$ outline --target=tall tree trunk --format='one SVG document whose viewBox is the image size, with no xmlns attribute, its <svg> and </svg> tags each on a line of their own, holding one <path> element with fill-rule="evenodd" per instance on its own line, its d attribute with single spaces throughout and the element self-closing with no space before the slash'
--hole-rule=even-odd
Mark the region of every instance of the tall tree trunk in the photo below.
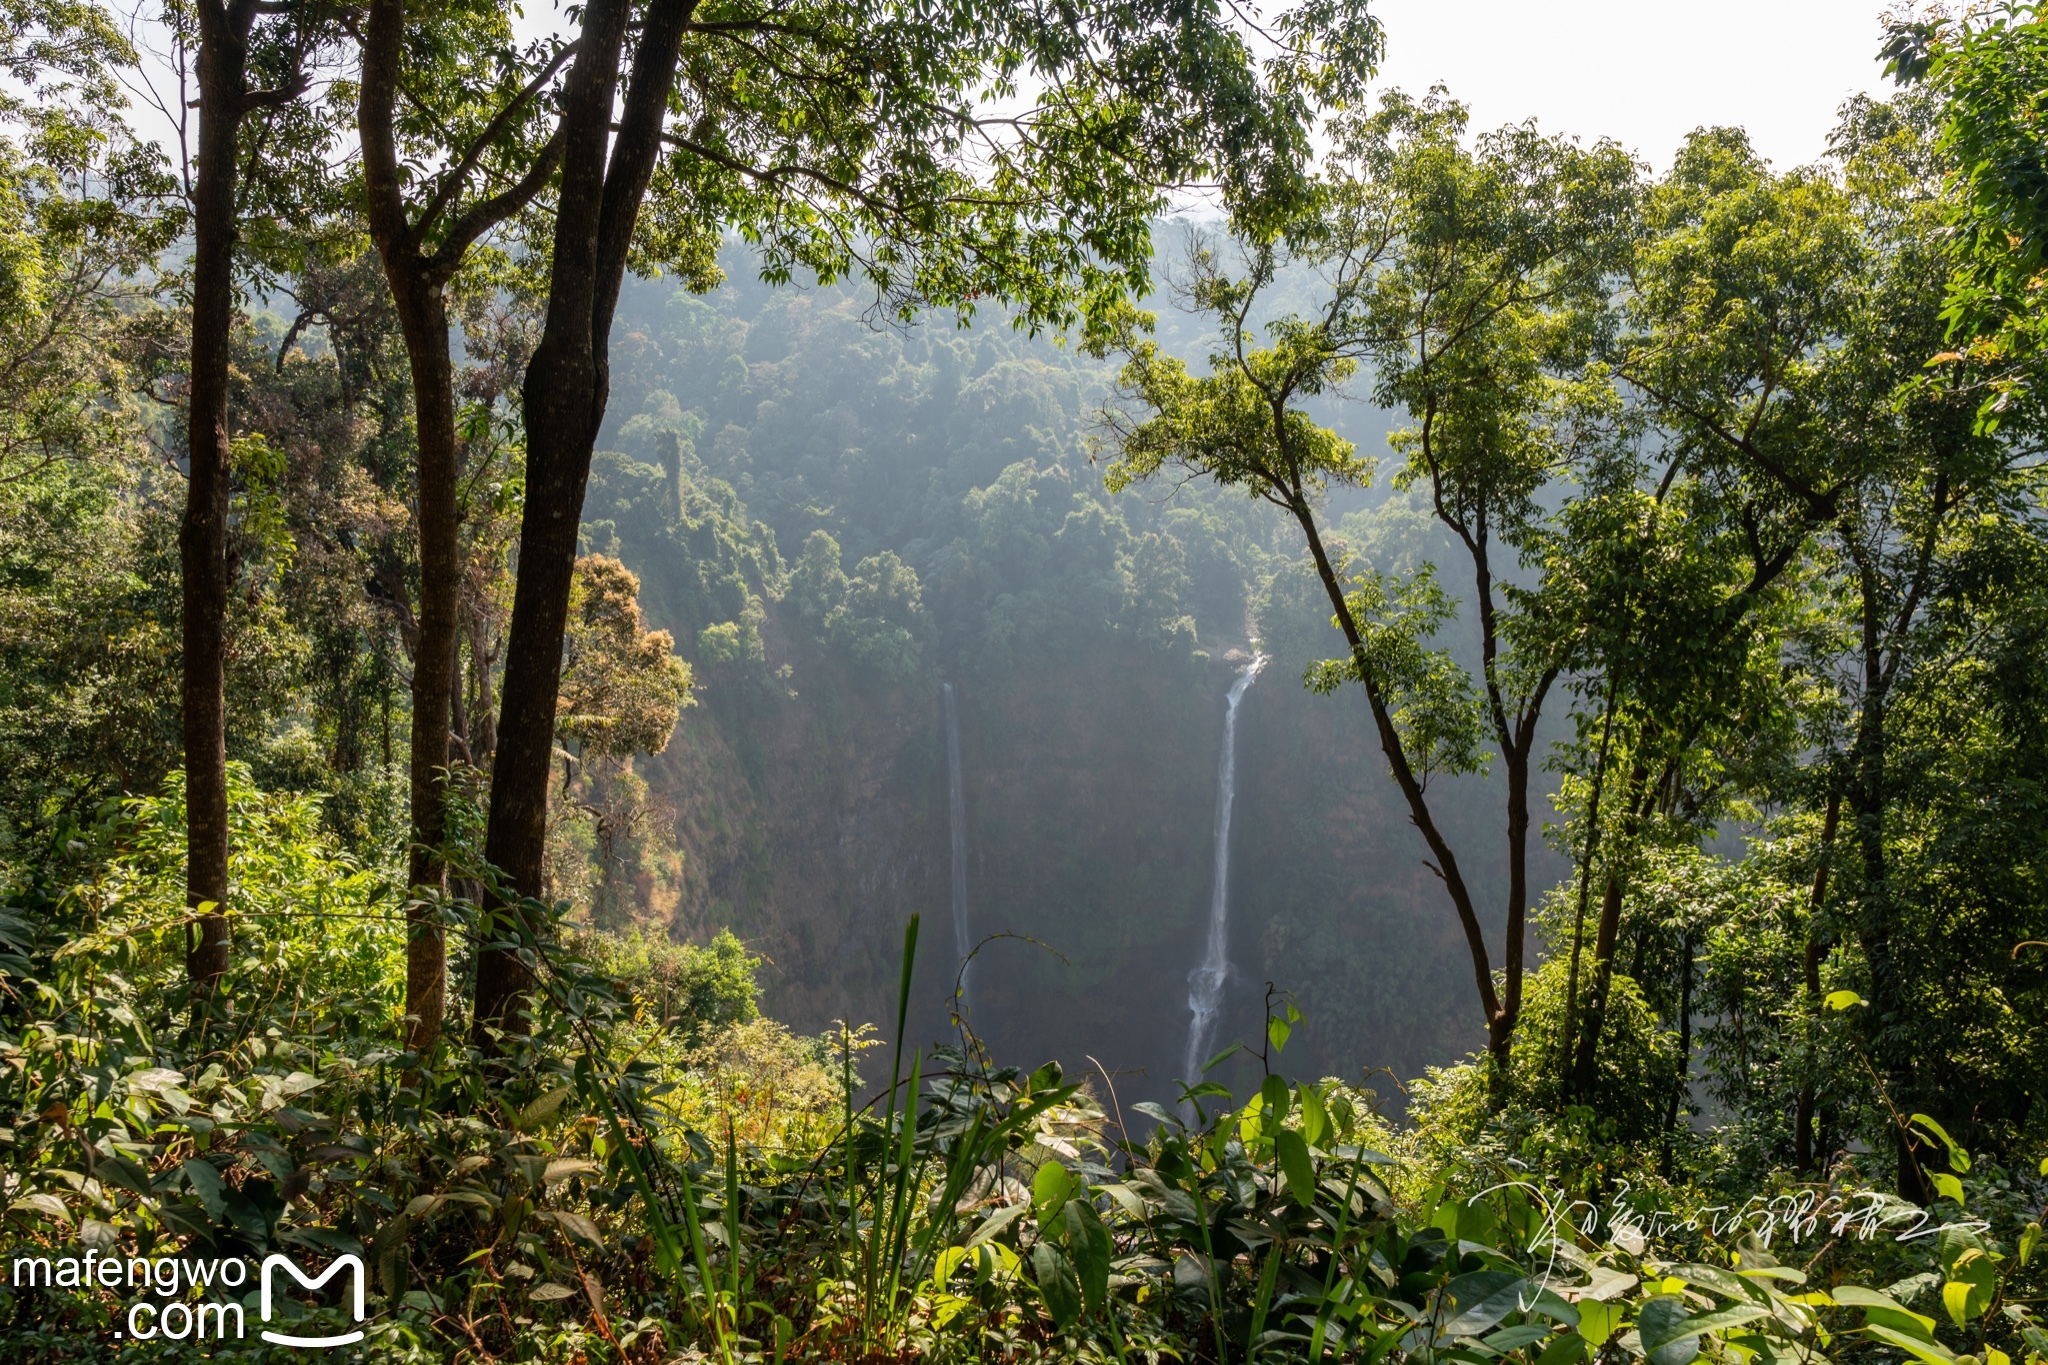
<svg viewBox="0 0 2048 1365">
<path fill-rule="evenodd" d="M 541 893 L 549 781 L 568 600 L 589 463 L 608 396 L 608 336 L 638 212 L 653 171 L 682 40 L 695 0 L 654 0 L 644 15 L 615 138 L 611 116 L 628 18 L 626 0 L 591 0 L 584 11 L 582 37 L 562 96 L 562 167 L 546 324 L 522 385 L 526 435 L 526 482 L 513 610 L 507 641 L 486 846 L 487 858 L 507 876 L 515 896 L 536 898 Z M 526 962 L 512 948 L 487 947 L 479 952 L 473 1028 L 480 1047 L 494 1048 L 493 1032 L 523 1032 L 521 1013 L 533 980 Z M 536 932 L 517 904 L 502 906 L 519 937 Z"/>
<path fill-rule="evenodd" d="M 413 376 L 418 454 L 417 516 L 420 571 L 419 645 L 414 659 L 410 781 L 412 850 L 409 865 L 407 984 L 408 1048 L 418 1053 L 431 1049 L 439 1038 L 445 1013 L 446 945 L 437 896 L 445 890 L 446 781 L 458 645 L 458 612 L 461 587 L 458 496 L 459 462 L 445 293 L 439 282 L 414 277 L 409 299 L 398 307 Z"/>
<path fill-rule="evenodd" d="M 1577 901 L 1568 971 L 1566 1002 L 1558 1055 L 1560 1089 L 1568 1089 L 1572 1074 L 1585 921 L 1588 904 L 1593 857 L 1598 846 L 1602 796 L 1611 749 L 1612 729 L 1616 696 L 1616 681 L 1610 669 L 1602 727 L 1602 738 L 1588 800 L 1587 827 L 1581 851 L 1577 880 Z"/>
<path fill-rule="evenodd" d="M 187 970 L 196 1018 L 206 1014 L 229 965 L 228 886 L 229 839 L 225 744 L 225 666 L 227 609 L 231 577 L 227 524 L 231 474 L 231 432 L 228 413 L 239 130 L 247 111 L 247 45 L 254 4 L 200 0 L 196 6 L 200 37 L 196 66 L 200 113 L 192 200 L 194 241 L 188 426 L 189 492 L 180 530 L 182 585 L 182 720 L 187 802 L 187 904 L 200 915 L 187 938 Z"/>
<path fill-rule="evenodd" d="M 1815 1075 L 1818 1065 L 1817 1023 L 1821 1006 L 1820 968 L 1826 951 L 1818 920 L 1824 906 L 1833 841 L 1837 832 L 1842 801 L 1839 787 L 1830 789 L 1819 846 L 1816 868 L 1809 903 L 1809 922 L 1804 954 L 1804 983 L 1807 995 L 1805 1070 L 1797 1096 L 1795 1120 L 1795 1164 L 1800 1171 L 1813 1172 L 1818 1164 L 1815 1127 Z"/>
<path fill-rule="evenodd" d="M 459 482 L 461 464 L 446 288 L 474 239 L 529 201 L 552 173 L 556 143 L 541 153 L 516 187 L 474 206 L 449 226 L 444 241 L 431 248 L 427 236 L 461 185 L 456 183 L 414 222 L 409 222 L 394 123 L 406 24 L 405 0 L 372 0 L 365 29 L 358 120 L 364 167 L 366 212 L 398 313 L 410 367 L 415 415 L 420 595 L 413 663 L 407 978 L 407 1048 L 416 1052 L 431 1050 L 441 1034 L 446 1007 L 446 948 L 438 901 L 447 888 L 443 853 L 452 718 L 457 707 L 461 591 Z M 554 68 L 549 66 L 499 119 L 510 119 Z"/>
<path fill-rule="evenodd" d="M 1695 946 L 1692 932 L 1688 929 L 1682 936 L 1682 962 L 1679 1009 L 1680 1027 L 1679 1049 L 1681 1054 L 1680 1071 L 1669 1100 L 1664 1122 L 1661 1157 L 1662 1174 L 1667 1178 L 1671 1177 L 1674 1161 L 1675 1134 L 1680 1109 L 1689 1087 L 1689 1067 L 1692 1044 L 1691 1006 L 1695 967 Z"/>
<path fill-rule="evenodd" d="M 1601 912 L 1596 935 L 1592 984 L 1582 1026 L 1578 1032 L 1570 1092 L 1583 1102 L 1592 1099 L 1596 1087 L 1598 1050 L 1613 974 L 1613 962 L 1624 904 L 1624 891 L 1618 867 L 1610 863 L 1605 883 Z M 1630 774 L 1624 814 L 1623 846 L 1634 837 L 1648 774 L 1642 759 L 1637 757 Z"/>
<path fill-rule="evenodd" d="M 1483 1016 L 1488 1028 L 1488 1046 L 1496 1082 L 1503 1077 L 1509 1061 L 1515 1019 L 1506 1016 L 1492 977 L 1490 959 L 1476 907 L 1452 848 L 1434 819 L 1420 781 L 1410 763 L 1379 683 L 1370 669 L 1363 634 L 1354 616 L 1303 489 L 1295 488 L 1289 509 L 1304 535 L 1322 585 L 1357 666 L 1382 749 L 1414 823 L 1437 862 L 1432 866 L 1445 885 L 1465 936 Z M 1284 433 L 1283 415 L 1276 409 L 1276 429 Z"/>
<path fill-rule="evenodd" d="M 1863 621 L 1863 698 L 1851 759 L 1852 776 L 1849 799 L 1861 865 L 1857 930 L 1870 978 L 1872 999 L 1865 1020 L 1892 1104 L 1909 1110 L 1913 1102 L 1911 1069 L 1899 1056 L 1891 1034 L 1903 1024 L 1905 1004 L 1891 945 L 1892 905 L 1885 834 L 1888 799 L 1886 720 L 1890 674 L 1885 666 L 1882 591 L 1867 551 L 1851 546 L 1859 568 Z M 1922 1207 L 1932 1201 L 1932 1188 L 1904 1129 L 1895 1132 L 1898 1195 Z"/>
<path fill-rule="evenodd" d="M 404 0 L 378 0 L 370 6 L 365 32 L 358 119 L 364 162 L 367 219 L 389 283 L 408 357 L 414 401 L 420 589 L 412 678 L 412 728 L 409 770 L 410 838 L 406 995 L 406 1046 L 417 1053 L 430 1050 L 438 1039 L 445 1012 L 445 938 L 438 905 L 446 883 L 441 850 L 445 832 L 445 800 L 460 591 L 457 493 L 459 461 L 444 272 L 422 253 L 417 235 L 407 221 L 393 126 L 405 21 Z"/>
</svg>

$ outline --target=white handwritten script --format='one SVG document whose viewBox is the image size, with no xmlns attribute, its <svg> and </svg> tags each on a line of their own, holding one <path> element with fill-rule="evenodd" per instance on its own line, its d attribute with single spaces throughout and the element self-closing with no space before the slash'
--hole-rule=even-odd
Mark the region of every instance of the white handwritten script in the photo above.
<svg viewBox="0 0 2048 1365">
<path fill-rule="evenodd" d="M 1586 1237 L 1595 1237 L 1604 1226 L 1607 1239 L 1634 1256 L 1648 1246 L 1681 1234 L 1705 1234 L 1716 1239 L 1752 1239 L 1765 1250 L 1778 1240 L 1794 1246 L 1821 1236 L 1867 1241 L 1883 1235 L 1902 1243 L 1936 1235 L 1948 1226 L 1984 1231 L 1990 1224 L 1977 1220 L 1936 1221 L 1927 1210 L 1893 1195 L 1875 1191 L 1800 1190 L 1774 1196 L 1754 1195 L 1740 1205 L 1712 1205 L 1689 1211 L 1641 1210 L 1629 1206 L 1630 1184 L 1624 1180 L 1605 1206 L 1565 1197 L 1562 1191 L 1545 1191 L 1526 1182 L 1510 1181 L 1487 1188 L 1465 1201 L 1472 1204 L 1497 1191 L 1512 1188 L 1527 1192 L 1544 1211 L 1544 1222 L 1535 1240 L 1554 1239 L 1567 1225 Z"/>
</svg>

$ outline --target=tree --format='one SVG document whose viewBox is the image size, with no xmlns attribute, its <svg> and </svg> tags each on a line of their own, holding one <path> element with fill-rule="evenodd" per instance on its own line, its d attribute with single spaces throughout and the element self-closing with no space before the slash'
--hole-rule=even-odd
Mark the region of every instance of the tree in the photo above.
<svg viewBox="0 0 2048 1365">
<path fill-rule="evenodd" d="M 1617 399 L 1598 373 L 1585 371 L 1587 323 L 1630 232 L 1638 169 L 1611 143 L 1589 149 L 1515 125 L 1464 147 L 1465 109 L 1434 92 L 1423 102 L 1389 94 L 1376 113 L 1342 120 L 1314 209 L 1277 237 L 1240 236 L 1243 272 L 1230 274 L 1211 245 L 1193 250 L 1186 295 L 1221 327 L 1210 375 L 1197 378 L 1139 334 L 1142 320 L 1128 313 L 1116 346 L 1128 357 L 1121 383 L 1146 420 L 1116 419 L 1117 454 L 1108 478 L 1113 489 L 1175 465 L 1274 503 L 1298 526 L 1349 653 L 1309 674 L 1319 691 L 1360 682 L 1389 766 L 1463 929 L 1496 1070 L 1504 1074 L 1521 1009 L 1532 767 L 1543 706 L 1581 638 L 1583 609 L 1560 577 L 1517 583 L 1557 558 L 1559 532 L 1541 497 L 1615 447 Z M 1418 490 L 1469 561 L 1481 658 L 1477 679 L 1434 642 L 1456 613 L 1432 566 L 1402 577 L 1356 574 L 1319 523 L 1315 502 L 1328 485 L 1366 485 L 1375 463 L 1309 419 L 1301 405 L 1339 388 L 1365 364 L 1374 366 L 1374 397 L 1412 420 L 1392 441 L 1404 462 L 1394 482 Z M 1430 803 L 1434 775 L 1479 771 L 1490 741 L 1506 767 L 1508 888 L 1499 986 L 1475 898 Z M 1268 322 L 1269 346 L 1259 347 L 1250 320 L 1284 263 L 1318 271 L 1328 291 L 1318 313 Z"/>
<path fill-rule="evenodd" d="M 1841 800 L 1854 860 L 1842 869 L 1847 914 L 1824 914 L 1816 938 L 1853 937 L 1868 981 L 1871 1006 L 1858 1023 L 1895 1104 L 1934 1111 L 1962 1127 L 1966 1117 L 1927 1075 L 1927 1011 L 1914 1004 L 1916 967 L 1907 944 L 1918 938 L 1914 841 L 1905 835 L 1928 797 L 1923 758 L 1905 738 L 1929 724 L 1931 698 L 1913 674 L 1927 668 L 1954 687 L 1953 659 L 1977 653 L 1954 633 L 1955 591 L 1973 596 L 1978 629 L 1986 629 L 2025 602 L 2033 569 L 2023 545 L 2038 525 L 2024 510 L 2031 481 L 2020 427 L 1982 420 L 1981 395 L 1996 384 L 1994 361 L 1959 357 L 1929 376 L 1926 363 L 1944 343 L 1943 317 L 1935 305 L 1957 248 L 1943 231 L 1943 159 L 1934 145 L 1935 108 L 1910 93 L 1886 105 L 1854 100 L 1836 140 L 1870 253 L 1834 380 L 1821 395 L 1843 492 L 1814 559 L 1828 598 L 1839 604 L 1829 624 L 1803 640 L 1805 660 L 1829 701 L 1811 717 L 1830 801 Z M 1922 1204 L 1934 1197 L 1909 1132 L 1893 1125 L 1901 1194 Z M 1988 560 L 2001 562 L 2000 582 L 1961 587 Z"/>
<path fill-rule="evenodd" d="M 1773 597 L 1818 530 L 1835 517 L 1847 481 L 1823 407 L 1828 390 L 1856 367 L 1842 338 L 1859 305 L 1857 282 L 1866 262 L 1858 224 L 1838 183 L 1823 171 L 1770 172 L 1738 129 L 1706 129 L 1693 134 L 1645 201 L 1645 232 L 1627 261 L 1624 326 L 1605 348 L 1610 364 L 1640 394 L 1664 464 L 1617 603 L 1624 626 L 1595 642 L 1614 697 L 1607 706 L 1622 722 L 1620 814 L 1601 839 L 1589 837 L 1581 866 L 1582 885 L 1599 853 L 1604 882 L 1587 996 L 1570 1002 L 1572 1092 L 1589 1100 L 1627 904 L 1630 863 L 1655 822 L 1690 824 L 1692 840 L 1704 837 L 1731 785 L 1716 769 L 1744 731 L 1764 734 L 1769 704 L 1742 700 L 1753 681 Z M 1719 566 L 1692 584 L 1654 565 L 1687 540 L 1699 549 L 1674 563 Z M 1602 829 L 1597 798 L 1587 826 L 1593 835 Z"/>
<path fill-rule="evenodd" d="M 187 895 L 197 923 L 188 941 L 188 974 L 198 1006 L 211 999 L 229 963 L 225 662 L 228 599 L 233 576 L 228 537 L 228 509 L 236 453 L 229 404 L 237 238 L 243 224 L 238 189 L 245 153 L 245 126 L 254 115 L 271 121 L 306 90 L 309 57 L 324 35 L 324 14 L 309 2 L 267 6 L 257 0 L 195 0 L 191 10 L 197 46 L 194 68 L 199 119 L 188 194 L 193 245 L 190 270 L 191 336 L 186 400 L 187 502 L 179 539 L 183 584 L 182 718 L 187 800 Z"/>
<path fill-rule="evenodd" d="M 176 627 L 162 580 L 140 571 L 152 558 L 152 529 L 126 496 L 150 461 L 140 355 L 166 322 L 149 268 L 179 231 L 160 157 L 115 125 L 20 114 L 0 104 L 19 139 L 0 137 L 0 586 L 0 765 L 9 775 L 0 808 L 0 842 L 34 839 L 119 791 L 154 784 L 174 763 L 176 717 L 159 700 L 175 689 L 175 664 L 164 635 Z"/>
<path fill-rule="evenodd" d="M 1358 5 L 1319 2 L 1281 19 L 1277 54 L 1260 66 L 1221 13 L 1169 3 L 994 6 L 950 0 L 907 17 L 873 0 L 701 9 L 691 0 L 651 0 L 636 20 L 628 0 L 598 0 L 586 7 L 561 103 L 563 161 L 551 247 L 547 323 L 523 385 L 528 477 L 485 853 L 522 896 L 538 890 L 545 839 L 547 778 L 580 507 L 608 389 L 608 336 L 624 269 L 663 260 L 708 281 L 722 233 L 733 228 L 760 243 L 770 279 L 804 268 L 828 282 L 853 272 L 875 287 L 880 308 L 902 318 L 922 309 L 1005 302 L 1025 325 L 1071 324 L 1146 281 L 1150 221 L 1165 187 L 1211 176 L 1246 213 L 1268 212 L 1298 193 L 1309 103 L 1355 93 L 1378 54 L 1378 26 Z M 514 1022 L 528 975 L 517 953 L 497 947 L 479 957 L 475 1022 L 480 1038 Z M 1031 107 L 1017 115 L 980 109 L 984 94 L 1010 95 L 1031 84 Z M 639 210 L 659 167 L 657 209 L 643 229 Z M 631 31 L 631 66 L 616 97 Z"/>
<path fill-rule="evenodd" d="M 665 749 L 681 708 L 690 705 L 691 670 L 673 654 L 673 637 L 665 630 L 645 631 L 638 602 L 639 579 L 618 561 L 600 554 L 577 560 L 565 649 L 557 728 L 563 739 L 574 741 L 585 758 L 626 758 L 637 752 L 657 754 Z"/>
<path fill-rule="evenodd" d="M 415 416 L 419 597 L 412 678 L 410 928 L 407 983 L 408 1047 L 423 1053 L 438 1039 L 445 1007 L 446 945 L 433 896 L 441 887 L 450 719 L 458 698 L 461 598 L 465 579 L 459 547 L 464 459 L 450 339 L 449 287 L 480 239 L 528 205 L 553 178 L 562 149 L 561 135 L 545 137 L 544 91 L 572 52 L 567 45 L 540 50 L 530 62 L 510 60 L 511 12 L 495 3 L 407 6 L 404 0 L 371 0 L 363 32 L 358 113 L 366 219 L 388 279 L 410 362 Z M 438 174 L 416 175 L 409 167 L 446 158 Z M 398 114 L 401 88 L 408 94 L 405 117 Z"/>
<path fill-rule="evenodd" d="M 2038 422 L 2039 381 L 2048 321 L 2036 282 L 2048 258 L 2048 160 L 2037 127 L 2044 86 L 2048 88 L 2048 19 L 2031 7 L 1980 11 L 1959 18 L 1893 19 L 1883 49 L 1888 71 L 1903 85 L 1924 84 L 1940 100 L 1940 149 L 1953 169 L 1942 215 L 1952 234 L 1944 312 L 1950 348 L 1939 354 L 1940 363 L 1972 365 L 1969 385 L 1989 426 L 2021 413 Z"/>
</svg>

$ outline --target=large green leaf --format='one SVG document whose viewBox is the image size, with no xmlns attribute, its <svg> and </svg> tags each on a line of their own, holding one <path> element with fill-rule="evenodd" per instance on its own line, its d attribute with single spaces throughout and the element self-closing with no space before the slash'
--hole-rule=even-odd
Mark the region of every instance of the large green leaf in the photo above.
<svg viewBox="0 0 2048 1365">
<path fill-rule="evenodd" d="M 1552 1329 L 1546 1324 L 1522 1324 L 1501 1329 L 1484 1338 L 1482 1344 L 1501 1354 L 1520 1349 L 1550 1336 Z"/>
<path fill-rule="evenodd" d="M 1699 1352 L 1699 1331 L 1688 1314 L 1682 1297 L 1673 1294 L 1654 1297 L 1643 1304 L 1638 1315 L 1638 1326 L 1644 1353 L 1652 1365 L 1689 1365 Z"/>
<path fill-rule="evenodd" d="M 1605 1344 L 1619 1327 L 1624 1309 L 1622 1304 L 1605 1302 L 1583 1297 L 1576 1304 L 1580 1317 L 1578 1333 L 1595 1349 Z"/>
<path fill-rule="evenodd" d="M 1708 1312 L 1689 1319 L 1688 1330 L 1700 1334 L 1717 1333 L 1771 1315 L 1769 1308 L 1755 1304 L 1738 1304 Z"/>
<path fill-rule="evenodd" d="M 1537 1292 L 1526 1278 L 1510 1271 L 1484 1270 L 1459 1276 L 1451 1280 L 1444 1290 L 1445 1301 L 1453 1315 L 1444 1324 L 1443 1333 L 1452 1337 L 1480 1335 L 1511 1313 L 1522 1311 L 1534 1300 Z"/>
<path fill-rule="evenodd" d="M 1071 1327 L 1080 1317 L 1083 1301 L 1077 1276 L 1070 1262 L 1049 1242 L 1041 1241 L 1034 1246 L 1031 1256 L 1033 1275 L 1048 1309 L 1058 1327 L 1063 1331 Z"/>
<path fill-rule="evenodd" d="M 1836 1304 L 1863 1308 L 1867 1324 L 1884 1327 L 1932 1343 L 1935 1319 L 1909 1310 L 1884 1293 L 1855 1285 L 1841 1285 L 1831 1291 Z"/>
<path fill-rule="evenodd" d="M 1285 1080 L 1276 1074 L 1269 1074 L 1263 1081 L 1260 1091 L 1262 1110 L 1260 1117 L 1262 1132 L 1275 1132 L 1281 1127 L 1291 1108 L 1291 1092 Z"/>
<path fill-rule="evenodd" d="M 1749 1302 L 1762 1296 L 1758 1287 L 1736 1273 L 1716 1267 L 1698 1264 L 1686 1264 L 1669 1271 L 1670 1275 L 1696 1286 L 1742 1302 Z"/>
<path fill-rule="evenodd" d="M 1868 1323 L 1862 1330 L 1874 1339 L 1903 1349 L 1929 1365 L 1955 1365 L 1955 1356 L 1939 1344 L 1878 1323 Z"/>
<path fill-rule="evenodd" d="M 1297 1204 L 1305 1208 L 1312 1204 L 1316 1191 L 1313 1165 L 1307 1143 L 1299 1132 L 1283 1128 L 1273 1133 L 1277 1158 L 1289 1192 Z"/>
<path fill-rule="evenodd" d="M 1058 1160 L 1052 1159 L 1040 1166 L 1033 1179 L 1033 1206 L 1041 1228 L 1050 1225 L 1071 1194 L 1073 1182 L 1070 1174 Z"/>
<path fill-rule="evenodd" d="M 1092 1206 L 1084 1199 L 1072 1199 L 1064 1206 L 1062 1219 L 1067 1252 L 1075 1267 L 1086 1306 L 1091 1313 L 1100 1312 L 1106 1302 L 1108 1282 L 1114 1250 L 1111 1234 Z"/>
</svg>

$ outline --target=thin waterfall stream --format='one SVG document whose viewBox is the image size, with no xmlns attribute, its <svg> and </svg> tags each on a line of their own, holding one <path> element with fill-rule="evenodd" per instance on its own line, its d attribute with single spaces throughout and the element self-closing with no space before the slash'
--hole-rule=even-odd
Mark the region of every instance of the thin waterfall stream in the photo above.
<svg viewBox="0 0 2048 1365">
<path fill-rule="evenodd" d="M 1229 871 L 1231 825 L 1235 791 L 1235 736 L 1239 707 L 1244 695 L 1268 659 L 1258 654 L 1242 670 L 1227 694 L 1225 722 L 1219 762 L 1218 793 L 1214 831 L 1214 870 L 1205 957 L 1189 974 L 1189 1004 L 1191 1019 L 1182 1077 L 1191 1085 L 1200 1079 L 1200 1067 L 1208 1056 L 1230 969 L 1228 954 Z"/>
<path fill-rule="evenodd" d="M 972 948 L 969 931 L 966 891 L 966 839 L 962 774 L 956 700 L 953 684 L 942 683 L 948 760 L 951 861 L 951 909 L 959 972 L 960 1007 L 965 1009 L 971 1001 L 967 960 Z"/>
</svg>

